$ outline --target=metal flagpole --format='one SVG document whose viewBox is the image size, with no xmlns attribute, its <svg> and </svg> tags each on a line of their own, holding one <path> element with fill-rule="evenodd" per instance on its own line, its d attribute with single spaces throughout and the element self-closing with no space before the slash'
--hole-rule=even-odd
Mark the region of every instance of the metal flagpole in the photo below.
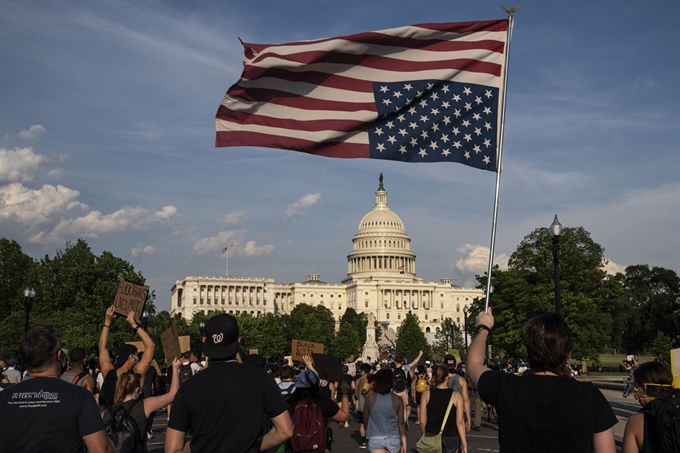
<svg viewBox="0 0 680 453">
<path fill-rule="evenodd" d="M 229 251 L 227 247 L 226 254 L 226 277 L 230 276 L 229 275 L 228 269 L 229 257 Z"/>
<path fill-rule="evenodd" d="M 507 79 L 511 37 L 514 20 L 513 19 L 513 14 L 519 7 L 510 8 L 502 7 L 508 14 L 508 25 L 507 40 L 505 52 L 505 56 L 503 84 L 503 95 L 501 116 L 500 129 L 500 134 L 497 161 L 498 166 L 496 180 L 491 240 L 487 276 L 485 308 L 485 312 L 488 310 L 491 292 L 491 278 L 493 263 L 493 259 L 495 248 L 496 231 L 498 210 L 499 193 L 502 168 L 502 158 L 503 144 L 505 113 L 507 94 Z"/>
</svg>

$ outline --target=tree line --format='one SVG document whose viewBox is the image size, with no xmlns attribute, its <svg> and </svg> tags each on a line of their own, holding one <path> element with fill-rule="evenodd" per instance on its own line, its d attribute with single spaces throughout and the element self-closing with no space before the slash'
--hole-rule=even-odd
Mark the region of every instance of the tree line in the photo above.
<svg viewBox="0 0 680 453">
<path fill-rule="evenodd" d="M 680 346 L 680 279 L 675 271 L 645 264 L 628 266 L 623 274 L 609 275 L 604 270 L 604 248 L 592 240 L 585 228 L 564 228 L 561 238 L 560 272 L 562 311 L 574 334 L 574 357 L 597 361 L 598 355 L 608 349 L 622 354 L 663 353 Z M 145 278 L 131 263 L 106 251 L 96 256 L 84 239 L 67 244 L 52 257 L 47 255 L 37 260 L 25 254 L 17 241 L 0 238 L 0 358 L 18 357 L 19 340 L 24 328 L 24 288 L 32 286 L 36 290 L 30 325 L 51 324 L 57 328 L 65 348 L 84 347 L 94 360 L 106 308 L 112 303 L 120 277 L 138 284 L 145 284 Z M 554 283 L 551 239 L 546 228 L 539 228 L 526 236 L 511 256 L 507 270 L 494 269 L 492 277 L 493 292 L 490 298 L 497 324 L 491 339 L 496 356 L 523 357 L 521 334 L 524 323 L 537 314 L 554 310 Z M 325 307 L 300 304 L 285 316 L 237 314 L 242 337 L 241 354 L 246 356 L 252 348 L 269 359 L 289 354 L 292 338 L 323 343 L 327 352 L 342 358 L 360 355 L 366 336 L 367 316 L 350 308 L 346 309 L 337 328 L 332 313 Z M 449 318 L 443 318 L 433 345 L 428 342 L 420 328 L 417 316 L 409 312 L 397 330 L 396 351 L 402 354 L 423 350 L 428 357 L 442 357 L 451 348 L 464 355 L 464 331 Z M 173 317 L 166 311 L 157 312 L 152 289 L 145 310 L 149 316 L 143 320 L 151 337 L 159 346 L 156 352 L 158 363 L 164 362 L 160 338 L 162 333 L 175 322 L 179 335 L 190 335 L 192 352 L 200 354 L 200 324 L 217 312 L 197 313 L 189 323 L 179 315 Z M 110 346 L 138 339 L 125 322 L 117 321 L 111 329 Z M 473 332 L 475 314 L 484 307 L 484 299 L 474 301 L 468 314 L 468 336 Z M 486 288 L 486 275 L 478 275 L 479 288 Z M 380 326 L 376 323 L 376 339 L 380 338 Z"/>
</svg>

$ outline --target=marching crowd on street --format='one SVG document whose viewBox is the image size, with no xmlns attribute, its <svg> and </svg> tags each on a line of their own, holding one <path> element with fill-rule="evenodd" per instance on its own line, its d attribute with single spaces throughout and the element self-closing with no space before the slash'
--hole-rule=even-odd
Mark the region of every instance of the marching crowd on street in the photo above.
<svg viewBox="0 0 680 453">
<path fill-rule="evenodd" d="M 479 313 L 465 363 L 448 354 L 441 362 L 424 361 L 422 350 L 411 362 L 398 354 L 375 362 L 349 362 L 342 365 L 343 379 L 333 380 L 306 354 L 300 362 L 285 361 L 276 367 L 267 367 L 262 356 L 239 357 L 240 334 L 237 319 L 227 313 L 214 316 L 205 323 L 202 352 L 207 359 L 199 365 L 189 350 L 159 371 L 152 364 L 156 345 L 131 314 L 126 319 L 144 346 L 142 353 L 132 344 L 120 345 L 114 358 L 109 353 L 109 333 L 115 314 L 112 306 L 107 310 L 99 342 L 99 373 L 92 375 L 84 348 L 72 348 L 67 356 L 51 326 L 35 327 L 22 336 L 20 348 L 24 374 L 13 359 L 1 364 L 3 370 L 0 397 L 0 452 L 144 452 L 152 433 L 153 415 L 168 417 L 165 453 L 196 452 L 283 453 L 340 451 L 333 446 L 333 430 L 359 426 L 358 448 L 372 452 L 405 453 L 414 447 L 421 453 L 470 451 L 468 432 L 481 430 L 482 413 L 497 423 L 500 452 L 611 453 L 615 451 L 613 428 L 618 421 L 609 403 L 595 385 L 577 380 L 565 367 L 571 355 L 571 331 L 561 316 L 551 312 L 528 321 L 521 336 L 527 353 L 526 360 L 495 370 L 485 365 L 486 340 L 495 325 L 492 310 Z M 659 360 L 630 366 L 630 387 L 643 408 L 628 420 L 623 441 L 623 453 L 680 452 L 680 392 L 672 387 L 673 376 L 667 364 Z M 410 428 L 422 434 L 416 445 L 408 445 L 407 432 Z"/>
</svg>

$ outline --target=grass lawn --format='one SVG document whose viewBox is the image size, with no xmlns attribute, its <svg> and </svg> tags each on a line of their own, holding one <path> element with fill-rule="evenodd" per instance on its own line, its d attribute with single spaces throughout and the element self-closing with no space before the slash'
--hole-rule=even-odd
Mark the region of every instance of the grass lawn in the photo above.
<svg viewBox="0 0 680 453">
<path fill-rule="evenodd" d="M 618 367 L 622 362 L 626 354 L 613 355 L 615 354 L 600 354 L 600 360 L 602 367 Z M 650 361 L 654 361 L 654 356 L 640 356 L 636 355 L 637 362 L 641 364 Z"/>
</svg>

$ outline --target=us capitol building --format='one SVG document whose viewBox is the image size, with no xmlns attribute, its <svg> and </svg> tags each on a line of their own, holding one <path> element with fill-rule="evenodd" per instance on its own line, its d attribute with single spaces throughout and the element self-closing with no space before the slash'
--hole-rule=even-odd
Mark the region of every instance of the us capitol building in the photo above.
<svg viewBox="0 0 680 453">
<path fill-rule="evenodd" d="M 352 241 L 354 246 L 347 256 L 347 278 L 336 284 L 323 282 L 318 274 L 309 275 L 306 282 L 277 284 L 274 279 L 263 277 L 204 276 L 188 276 L 173 285 L 171 297 L 171 315 L 179 314 L 188 321 L 199 311 L 222 310 L 232 314 L 249 313 L 255 316 L 268 313 L 289 314 L 298 304 L 323 305 L 331 311 L 336 320 L 336 328 L 346 308 L 351 307 L 359 313 L 371 314 L 387 330 L 395 331 L 410 310 L 417 315 L 424 332 L 435 332 L 444 318 L 450 317 L 462 328 L 465 306 L 469 306 L 475 297 L 483 297 L 483 290 L 453 286 L 451 278 L 443 278 L 438 282 L 428 282 L 416 276 L 416 255 L 411 249 L 411 241 L 399 216 L 389 208 L 381 174 L 374 208 L 362 218 Z"/>
</svg>

